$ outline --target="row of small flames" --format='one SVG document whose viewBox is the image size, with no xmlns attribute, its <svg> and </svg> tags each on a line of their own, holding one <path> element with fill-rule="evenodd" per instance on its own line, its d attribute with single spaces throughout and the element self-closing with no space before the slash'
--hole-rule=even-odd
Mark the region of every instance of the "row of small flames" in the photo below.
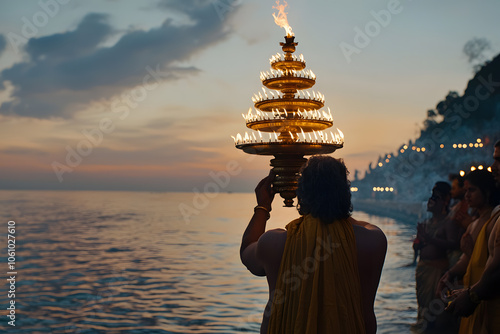
<svg viewBox="0 0 500 334">
<path fill-rule="evenodd" d="M 266 100 L 279 99 L 283 98 L 283 94 L 280 92 L 267 91 L 266 89 L 262 87 L 264 95 L 260 92 L 255 94 L 252 98 L 252 103 L 260 102 Z M 319 92 L 312 91 L 312 95 L 309 91 L 302 91 L 298 90 L 296 94 L 295 98 L 300 99 L 308 99 L 318 101 L 324 104 L 325 100 L 325 96 Z"/>
<path fill-rule="evenodd" d="M 290 131 L 289 132 L 292 142 L 301 143 L 337 144 L 340 145 L 344 143 L 344 134 L 337 127 L 337 133 L 330 132 L 330 134 L 324 131 L 313 131 L 306 134 L 302 128 L 300 133 L 294 133 Z M 254 143 L 284 143 L 287 141 L 280 140 L 277 133 L 273 131 L 273 133 L 268 133 L 269 137 L 266 141 L 261 131 L 257 130 L 257 137 L 253 131 L 250 136 L 246 131 L 244 136 L 238 133 L 236 137 L 230 136 L 233 138 L 235 145 Z"/>
<path fill-rule="evenodd" d="M 295 77 L 316 80 L 316 76 L 312 70 L 303 70 L 299 71 L 293 70 L 286 71 L 276 70 L 271 69 L 270 71 L 263 72 L 262 70 L 260 73 L 260 80 L 263 81 L 270 79 L 284 77 Z"/>
<path fill-rule="evenodd" d="M 478 165 L 480 166 L 472 166 L 470 167 L 470 171 L 481 170 L 482 170 L 486 168 L 482 165 Z M 459 174 L 463 177 L 466 175 L 466 172 L 462 170 L 461 170 Z M 490 166 L 485 169 L 488 171 L 488 172 L 492 172 L 492 170 L 491 166 Z"/>
<path fill-rule="evenodd" d="M 276 53 L 274 56 L 273 54 L 269 60 L 269 61 L 271 65 L 277 62 L 284 61 L 285 61 L 285 55 L 280 53 Z M 292 60 L 295 61 L 297 61 L 304 62 L 304 58 L 303 54 L 301 54 L 298 56 L 293 54 L 292 56 Z"/>
<path fill-rule="evenodd" d="M 373 187 L 373 192 L 393 192 L 396 190 L 392 187 Z M 359 190 L 359 188 L 357 187 L 351 187 L 351 192 L 358 192 Z"/>
<path fill-rule="evenodd" d="M 317 120 L 333 122 L 333 119 L 330 108 L 328 108 L 328 113 L 323 110 L 315 110 L 307 111 L 305 110 L 301 111 L 300 109 L 296 112 L 287 112 L 285 108 L 284 111 L 274 110 L 273 108 L 272 112 L 263 112 L 259 110 L 255 109 L 255 114 L 250 107 L 247 114 L 241 114 L 247 123 L 258 121 L 271 120 L 275 120 L 288 119 L 289 115 L 292 115 L 293 119 L 313 120 Z"/>
</svg>

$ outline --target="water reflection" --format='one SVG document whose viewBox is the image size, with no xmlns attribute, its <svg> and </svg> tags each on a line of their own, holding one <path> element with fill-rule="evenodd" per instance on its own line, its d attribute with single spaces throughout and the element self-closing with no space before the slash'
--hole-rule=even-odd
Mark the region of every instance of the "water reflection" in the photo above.
<svg viewBox="0 0 500 334">
<path fill-rule="evenodd" d="M 192 203 L 193 194 L 113 192 L 39 192 L 1 191 L 2 221 L 16 220 L 17 259 L 19 278 L 16 296 L 17 312 L 16 333 L 235 333 L 258 332 L 263 308 L 267 297 L 266 279 L 253 277 L 240 263 L 238 250 L 242 233 L 253 210 L 254 198 L 253 194 L 221 194 L 210 200 L 210 204 L 187 224 L 178 211 L 179 203 Z M 368 220 L 381 226 L 389 237 L 389 252 L 376 302 L 376 311 L 379 322 L 379 333 L 405 333 L 414 319 L 416 310 L 415 305 L 413 268 L 402 267 L 412 259 L 410 238 L 414 227 L 390 220 L 358 213 L 356 218 Z M 275 207 L 269 227 L 282 227 L 297 215 L 295 210 Z M 4 306 L 7 300 L 4 292 L 0 297 L 0 301 Z M 2 317 L 2 326 L 7 326 L 6 317 Z"/>
</svg>

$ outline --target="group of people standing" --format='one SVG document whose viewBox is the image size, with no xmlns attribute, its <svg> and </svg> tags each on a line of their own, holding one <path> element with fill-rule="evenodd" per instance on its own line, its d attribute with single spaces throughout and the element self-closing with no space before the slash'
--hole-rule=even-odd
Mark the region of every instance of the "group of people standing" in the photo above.
<svg viewBox="0 0 500 334">
<path fill-rule="evenodd" d="M 417 323 L 412 328 L 420 332 L 451 333 L 500 333 L 500 266 L 500 140 L 495 145 L 491 170 L 475 170 L 462 177 L 458 175 L 450 175 L 450 183 L 441 181 L 435 184 L 427 204 L 427 209 L 432 217 L 417 225 L 417 236 L 413 244 L 415 252 L 414 263 L 419 255 L 416 271 L 416 288 L 418 307 Z"/>
</svg>

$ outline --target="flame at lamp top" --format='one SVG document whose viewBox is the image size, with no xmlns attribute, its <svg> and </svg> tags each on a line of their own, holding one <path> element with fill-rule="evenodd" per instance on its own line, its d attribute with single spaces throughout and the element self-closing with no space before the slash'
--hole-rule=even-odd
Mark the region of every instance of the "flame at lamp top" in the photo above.
<svg viewBox="0 0 500 334">
<path fill-rule="evenodd" d="M 285 29 L 288 37 L 294 36 L 292 29 L 288 23 L 287 16 L 287 12 L 285 12 L 285 9 L 288 5 L 286 1 L 284 1 L 284 4 L 280 4 L 279 0 L 277 1 L 276 2 L 276 6 L 273 6 L 273 8 L 278 10 L 279 11 L 277 15 L 274 13 L 272 14 L 277 25 Z"/>
</svg>

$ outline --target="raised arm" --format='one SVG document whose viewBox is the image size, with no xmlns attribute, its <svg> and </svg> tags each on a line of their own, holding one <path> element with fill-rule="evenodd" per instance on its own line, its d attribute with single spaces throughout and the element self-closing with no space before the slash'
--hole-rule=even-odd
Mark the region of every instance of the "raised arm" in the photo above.
<svg viewBox="0 0 500 334">
<path fill-rule="evenodd" d="M 243 235 L 240 250 L 240 256 L 242 263 L 246 266 L 249 271 L 258 276 L 265 276 L 265 271 L 263 265 L 257 256 L 257 242 L 262 234 L 265 232 L 267 220 L 270 218 L 271 205 L 274 198 L 274 193 L 272 189 L 272 182 L 274 179 L 274 173 L 271 171 L 268 176 L 261 180 L 255 190 L 257 201 L 257 205 L 254 210 L 254 213 Z"/>
</svg>

